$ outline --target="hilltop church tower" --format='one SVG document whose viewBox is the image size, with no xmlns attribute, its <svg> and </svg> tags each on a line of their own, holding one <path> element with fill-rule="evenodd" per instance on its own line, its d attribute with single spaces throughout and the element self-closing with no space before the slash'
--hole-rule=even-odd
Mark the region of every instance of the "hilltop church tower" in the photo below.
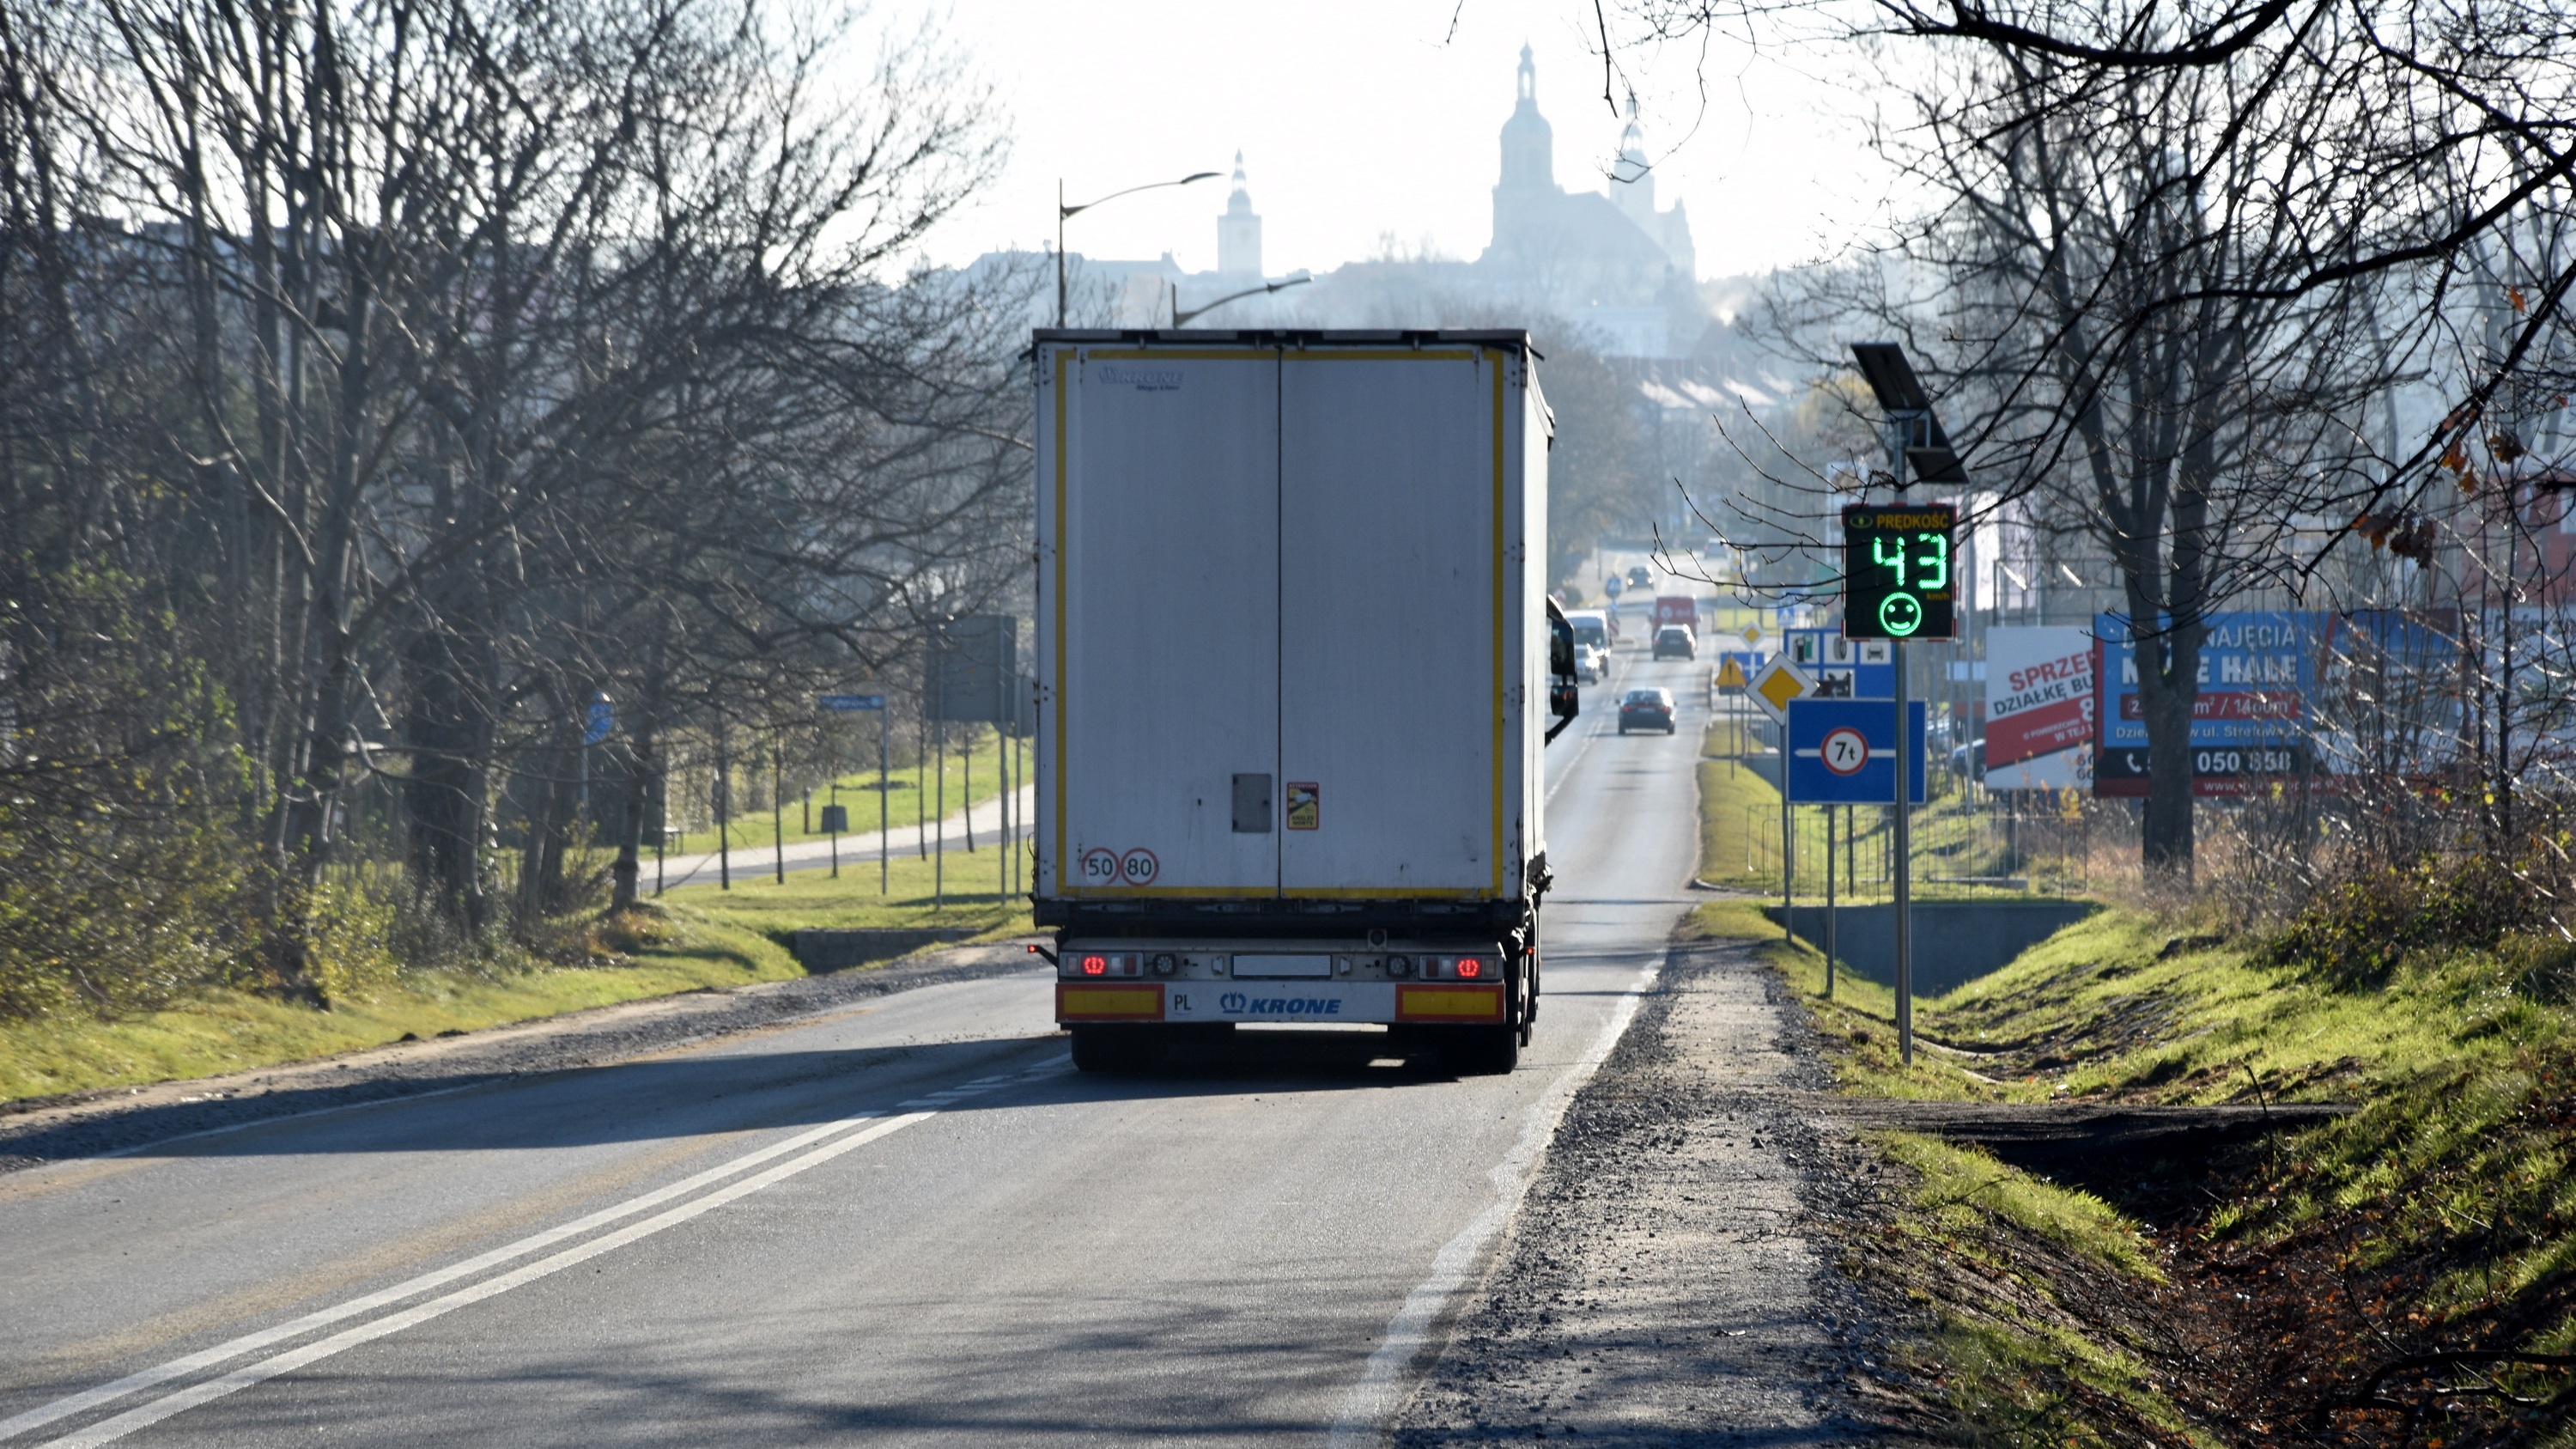
<svg viewBox="0 0 2576 1449">
<path fill-rule="evenodd" d="M 1260 278 L 1262 274 L 1262 246 L 1261 219 L 1252 209 L 1248 194 L 1242 153 L 1238 151 L 1235 157 L 1231 191 L 1226 210 L 1218 220 L 1218 272 L 1230 277 Z"/>
<path fill-rule="evenodd" d="M 1489 293 L 1519 305 L 1536 305 L 1610 335 L 1621 356 L 1668 356 L 1689 345 L 1705 322 L 1673 311 L 1678 296 L 1687 313 L 1695 280 L 1695 258 L 1687 220 L 1680 205 L 1659 209 L 1636 102 L 1632 98 L 1607 192 L 1568 192 L 1553 177 L 1553 128 L 1538 110 L 1533 49 L 1525 44 L 1519 57 L 1515 107 L 1500 132 L 1501 169 L 1493 192 L 1493 240 L 1476 265 Z"/>
<path fill-rule="evenodd" d="M 1553 180 L 1553 134 L 1551 124 L 1539 113 L 1535 93 L 1535 69 L 1532 49 L 1525 44 L 1521 52 L 1516 84 L 1517 105 L 1501 130 L 1501 166 L 1498 184 L 1493 188 L 1493 234 L 1497 241 L 1528 234 L 1563 193 Z"/>
</svg>

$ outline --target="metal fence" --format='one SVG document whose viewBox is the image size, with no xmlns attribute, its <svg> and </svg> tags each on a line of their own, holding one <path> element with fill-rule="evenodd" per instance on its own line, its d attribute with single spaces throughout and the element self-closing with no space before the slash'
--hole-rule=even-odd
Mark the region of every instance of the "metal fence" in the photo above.
<svg viewBox="0 0 2576 1449">
<path fill-rule="evenodd" d="M 2121 804 L 2069 796 L 2015 796 L 1951 797 L 1917 808 L 1911 825 L 1917 887 L 1979 888 L 2056 894 L 2082 892 L 2093 882 L 2095 847 L 2134 841 L 2134 827 Z M 1798 895 L 1821 897 L 1827 888 L 1828 850 L 1837 891 L 1865 897 L 1890 893 L 1893 885 L 1893 811 L 1885 806 L 1797 807 L 1788 813 Z M 1773 883 L 1782 878 L 1783 825 L 1778 808 L 1744 807 L 1745 872 Z"/>
</svg>

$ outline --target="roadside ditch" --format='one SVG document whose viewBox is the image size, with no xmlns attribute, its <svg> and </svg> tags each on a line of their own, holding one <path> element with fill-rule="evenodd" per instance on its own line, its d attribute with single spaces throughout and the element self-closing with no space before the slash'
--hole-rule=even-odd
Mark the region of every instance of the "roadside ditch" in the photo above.
<svg viewBox="0 0 2576 1449">
<path fill-rule="evenodd" d="M 2062 932 L 1989 977 L 1919 1007 L 1916 1061 L 1897 1060 L 1887 991 L 1847 974 L 1828 997 L 1821 961 L 1735 897 L 1697 910 L 1628 1038 L 1574 1103 L 1482 1290 L 1459 1308 L 1455 1335 L 1399 1421 L 1397 1444 L 1588 1442 L 1655 1444 L 1929 1442 L 2081 1449 L 2106 1445 L 2576 1447 L 2576 949 L 2530 955 L 2515 945 L 2415 953 L 2358 985 L 2262 939 L 2235 940 L 2119 908 Z"/>
</svg>

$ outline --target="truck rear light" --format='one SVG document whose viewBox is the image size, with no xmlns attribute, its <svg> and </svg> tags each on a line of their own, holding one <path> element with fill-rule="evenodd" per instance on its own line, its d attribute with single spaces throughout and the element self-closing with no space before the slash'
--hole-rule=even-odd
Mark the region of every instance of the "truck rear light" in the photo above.
<svg viewBox="0 0 2576 1449">
<path fill-rule="evenodd" d="M 1395 955 L 1387 958 L 1385 964 L 1386 973 L 1391 977 L 1408 977 L 1414 969 L 1414 962 L 1409 956 Z"/>
<path fill-rule="evenodd" d="M 1178 966 L 1177 958 L 1172 953 L 1159 953 L 1151 958 L 1151 968 L 1156 975 L 1167 976 L 1174 974 Z"/>
<path fill-rule="evenodd" d="M 1470 957 L 1452 958 L 1439 958 L 1425 957 L 1421 963 L 1422 977 L 1427 980 L 1449 979 L 1454 980 L 1492 980 L 1491 964 L 1483 959 Z"/>
<path fill-rule="evenodd" d="M 1088 954 L 1081 958 L 1080 969 L 1085 976 L 1100 976 L 1106 974 L 1108 965 L 1108 958 L 1098 954 Z"/>
<path fill-rule="evenodd" d="M 1455 967 L 1457 976 L 1461 979 L 1475 979 L 1483 975 L 1483 962 L 1470 958 L 1464 958 L 1457 961 Z"/>
<path fill-rule="evenodd" d="M 1136 977 L 1143 974 L 1142 959 L 1138 953 L 1116 953 L 1086 952 L 1070 959 L 1070 967 L 1064 974 L 1088 978 L 1111 977 Z"/>
</svg>

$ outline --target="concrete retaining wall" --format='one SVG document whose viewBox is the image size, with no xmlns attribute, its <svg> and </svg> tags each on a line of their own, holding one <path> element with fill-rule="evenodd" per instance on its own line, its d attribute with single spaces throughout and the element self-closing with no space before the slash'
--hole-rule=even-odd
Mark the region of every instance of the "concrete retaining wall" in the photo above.
<svg viewBox="0 0 2576 1449">
<path fill-rule="evenodd" d="M 894 959 L 928 947 L 964 940 L 975 933 L 961 929 L 933 928 L 877 928 L 869 929 L 806 929 L 795 932 L 792 952 L 808 972 L 825 972 Z"/>
<path fill-rule="evenodd" d="M 1917 998 L 1938 996 L 1990 973 L 2050 935 L 2093 914 L 2100 907 L 2088 901 L 1916 902 L 1913 935 L 1914 985 Z M 1894 984 L 1894 908 L 1879 904 L 1837 910 L 1836 953 L 1842 968 L 1883 984 Z M 1821 951 L 1825 937 L 1825 907 L 1800 903 L 1791 929 Z M 1769 906 L 1764 911 L 1775 925 L 1781 922 L 1781 907 Z"/>
</svg>

